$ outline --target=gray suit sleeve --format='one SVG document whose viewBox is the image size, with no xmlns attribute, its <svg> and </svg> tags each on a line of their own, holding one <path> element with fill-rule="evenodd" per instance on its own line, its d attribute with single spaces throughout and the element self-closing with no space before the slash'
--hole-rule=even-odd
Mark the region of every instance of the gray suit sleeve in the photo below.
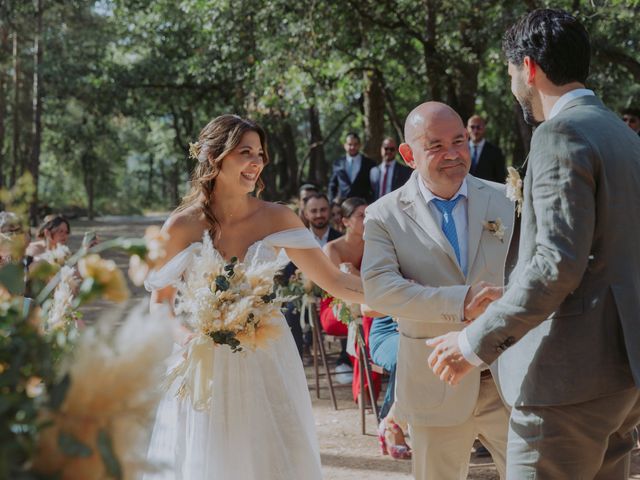
<svg viewBox="0 0 640 480">
<path fill-rule="evenodd" d="M 532 140 L 529 170 L 525 185 L 531 185 L 530 193 L 525 191 L 525 200 L 522 229 L 523 235 L 535 232 L 534 248 L 520 253 L 516 272 L 502 298 L 491 305 L 486 312 L 465 330 L 472 349 L 489 365 L 507 348 L 519 340 L 530 330 L 548 318 L 579 285 L 587 266 L 595 225 L 595 203 L 594 154 L 588 142 L 568 124 L 545 122 L 536 131 Z"/>
</svg>

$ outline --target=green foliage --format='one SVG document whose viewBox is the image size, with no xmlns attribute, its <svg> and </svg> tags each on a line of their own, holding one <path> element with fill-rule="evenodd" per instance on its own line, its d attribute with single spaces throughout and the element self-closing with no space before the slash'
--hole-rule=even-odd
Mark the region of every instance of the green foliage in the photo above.
<svg viewBox="0 0 640 480">
<path fill-rule="evenodd" d="M 549 1 L 357 0 L 313 2 L 226 0 L 75 0 L 49 3 L 45 12 L 44 101 L 44 132 L 39 190 L 41 201 L 57 210 L 75 206 L 101 213 L 139 213 L 148 209 L 167 209 L 178 204 L 194 161 L 187 157 L 188 144 L 211 118 L 227 111 L 249 116 L 264 124 L 270 137 L 272 165 L 265 171 L 268 198 L 284 199 L 294 193 L 299 179 L 325 180 L 332 160 L 341 153 L 342 136 L 351 129 L 367 134 L 364 109 L 368 75 L 374 73 L 381 83 L 384 108 L 381 120 L 385 133 L 401 139 L 403 120 L 409 110 L 421 101 L 433 99 L 449 103 L 465 117 L 476 111 L 489 119 L 487 137 L 500 144 L 514 163 L 521 163 L 528 147 L 519 120 L 519 112 L 512 97 L 500 42 L 505 29 L 530 8 L 549 5 L 574 11 L 592 33 L 594 52 L 590 84 L 614 110 L 640 102 L 639 13 L 638 1 Z M 17 30 L 21 40 L 18 58 L 22 67 L 21 103 L 14 112 L 12 78 L 4 76 L 7 111 L 4 138 L 0 138 L 0 174 L 10 179 L 14 118 L 21 117 L 18 175 L 25 167 L 30 149 L 30 99 L 32 3 L 9 1 L 0 8 L 0 25 L 9 28 L 8 42 L 0 46 L 0 66 L 12 71 L 11 35 Z M 318 112 L 320 137 L 313 140 L 310 111 Z M 319 142 L 324 160 L 310 160 L 312 142 Z"/>
</svg>

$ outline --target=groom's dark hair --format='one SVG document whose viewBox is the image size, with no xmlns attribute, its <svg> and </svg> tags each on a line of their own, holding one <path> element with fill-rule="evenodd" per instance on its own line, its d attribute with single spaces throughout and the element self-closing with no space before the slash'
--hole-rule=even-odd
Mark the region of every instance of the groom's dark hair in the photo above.
<svg viewBox="0 0 640 480">
<path fill-rule="evenodd" d="M 506 32 L 503 39 L 503 49 L 509 62 L 518 67 L 522 66 L 524 57 L 528 56 L 540 66 L 550 81 L 559 86 L 574 82 L 585 83 L 589 73 L 591 50 L 589 36 L 583 25 L 574 17 L 565 11 L 556 9 L 537 9 L 523 16 L 512 26 Z"/>
</svg>

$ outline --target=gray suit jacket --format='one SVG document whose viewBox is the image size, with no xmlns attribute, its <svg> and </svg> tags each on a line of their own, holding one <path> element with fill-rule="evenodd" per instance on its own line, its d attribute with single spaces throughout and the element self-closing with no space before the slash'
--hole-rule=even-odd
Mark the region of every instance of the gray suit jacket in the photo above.
<svg viewBox="0 0 640 480">
<path fill-rule="evenodd" d="M 419 189 L 418 175 L 415 171 L 406 184 L 368 207 L 365 222 L 365 247 L 361 270 L 364 286 L 366 303 L 377 311 L 396 317 L 400 334 L 396 378 L 396 400 L 399 414 L 414 425 L 447 426 L 459 424 L 469 418 L 475 408 L 479 392 L 480 374 L 477 368 L 457 386 L 452 387 L 439 380 L 428 367 L 427 359 L 431 349 L 424 344 L 426 339 L 463 328 L 462 316 L 465 297 L 470 284 L 483 280 L 496 284 L 503 284 L 503 268 L 513 224 L 514 206 L 505 196 L 504 186 L 467 176 L 468 199 L 468 274 L 466 278 L 461 270 L 451 246 L 430 211 Z M 483 221 L 501 219 L 505 227 L 505 236 L 501 240 L 483 227 Z"/>
<path fill-rule="evenodd" d="M 594 96 L 586 96 L 572 100 L 552 119 L 541 124 L 534 133 L 524 185 L 524 199 L 518 260 L 509 280 L 505 294 L 466 330 L 471 347 L 488 364 L 499 356 L 498 369 L 504 398 L 511 405 L 547 406 L 578 403 L 626 389 L 640 384 L 640 231 L 640 139 Z"/>
</svg>

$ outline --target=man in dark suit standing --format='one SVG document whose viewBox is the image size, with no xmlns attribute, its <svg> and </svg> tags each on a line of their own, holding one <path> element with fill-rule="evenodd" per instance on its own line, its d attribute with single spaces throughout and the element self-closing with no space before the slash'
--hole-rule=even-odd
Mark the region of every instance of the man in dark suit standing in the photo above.
<svg viewBox="0 0 640 480">
<path fill-rule="evenodd" d="M 376 200 L 388 193 L 404 185 L 411 176 L 412 169 L 396 160 L 397 146 L 393 138 L 388 137 L 383 140 L 381 147 L 381 154 L 382 160 L 380 164 L 372 168 L 370 172 L 370 181 L 374 194 L 374 199 Z"/>
<path fill-rule="evenodd" d="M 344 145 L 346 155 L 334 162 L 332 172 L 331 178 L 329 182 L 329 197 L 331 201 L 337 198 L 343 200 L 350 197 L 360 197 L 370 202 L 374 201 L 374 197 L 369 175 L 371 170 L 375 165 L 374 161 L 366 157 L 359 152 L 360 148 L 360 137 L 355 133 L 352 132 L 347 134 Z"/>
<path fill-rule="evenodd" d="M 472 115 L 467 122 L 467 129 L 470 137 L 469 144 L 471 155 L 472 164 L 469 172 L 475 177 L 500 183 L 504 183 L 507 175 L 505 159 L 503 154 L 500 148 L 490 143 L 484 139 L 486 123 L 484 119 L 478 115 Z"/>
</svg>

